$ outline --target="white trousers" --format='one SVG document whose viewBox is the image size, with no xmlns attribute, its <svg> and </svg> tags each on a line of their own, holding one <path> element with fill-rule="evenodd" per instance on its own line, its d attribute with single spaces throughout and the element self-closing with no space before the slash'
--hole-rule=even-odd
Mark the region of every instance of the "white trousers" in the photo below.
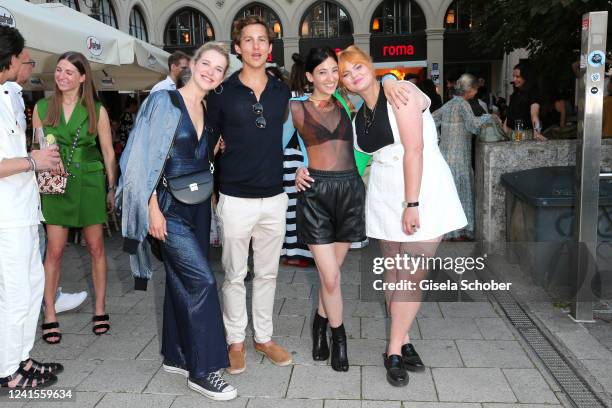
<svg viewBox="0 0 612 408">
<path fill-rule="evenodd" d="M 34 343 L 44 287 L 44 271 L 40 254 L 38 230 L 38 225 L 26 227 L 14 228 L 0 228 L 0 377 L 5 377 L 14 373 L 18 368 L 20 362 L 27 359 Z"/>
<path fill-rule="evenodd" d="M 280 254 L 285 233 L 285 225 L 288 197 L 283 193 L 273 197 L 258 199 L 231 197 L 221 193 L 217 208 L 222 240 L 222 263 L 225 273 L 225 280 L 222 288 L 223 296 L 223 313 L 227 344 L 244 342 L 248 320 L 246 302 L 246 291 L 244 280 L 246 275 L 249 250 L 249 243 L 252 239 L 254 270 L 252 304 L 252 317 L 255 341 L 262 344 L 272 339 L 273 327 L 273 309 Z"/>
</svg>

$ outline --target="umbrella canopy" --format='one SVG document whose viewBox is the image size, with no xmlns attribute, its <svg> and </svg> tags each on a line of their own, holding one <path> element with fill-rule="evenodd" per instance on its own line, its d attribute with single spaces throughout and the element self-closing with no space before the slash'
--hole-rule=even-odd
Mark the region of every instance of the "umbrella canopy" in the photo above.
<svg viewBox="0 0 612 408">
<path fill-rule="evenodd" d="M 58 56 L 69 50 L 77 51 L 83 54 L 90 62 L 93 70 L 99 70 L 107 66 L 120 65 L 118 40 L 109 33 L 100 33 L 91 31 L 85 24 L 68 24 L 55 14 L 38 6 L 22 0 L 2 0 L 0 7 L 0 24 L 17 28 L 26 40 L 26 47 L 29 51 L 32 59 L 37 62 L 34 73 L 54 72 Z M 33 87 L 41 87 L 52 89 L 53 84 L 37 84 L 35 80 Z"/>
<path fill-rule="evenodd" d="M 100 35 L 108 35 L 117 40 L 119 57 L 119 64 L 110 64 L 101 72 L 94 73 L 98 90 L 140 90 L 149 89 L 157 82 L 165 77 L 168 72 L 167 61 L 170 54 L 163 50 L 114 28 L 60 3 L 39 4 L 38 7 L 54 15 L 56 19 L 61 21 L 66 25 L 85 25 L 93 32 Z"/>
</svg>

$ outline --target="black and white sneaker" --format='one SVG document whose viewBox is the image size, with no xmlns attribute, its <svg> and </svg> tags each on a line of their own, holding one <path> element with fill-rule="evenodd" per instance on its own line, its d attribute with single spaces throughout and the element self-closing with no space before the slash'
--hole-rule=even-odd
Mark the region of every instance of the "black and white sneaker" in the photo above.
<svg viewBox="0 0 612 408">
<path fill-rule="evenodd" d="M 175 364 L 168 362 L 170 361 L 164 360 L 162 367 L 165 372 L 173 374 L 179 374 L 187 378 L 189 377 L 189 372 L 185 367 Z"/>
<path fill-rule="evenodd" d="M 222 401 L 230 400 L 237 397 L 237 392 L 236 388 L 226 382 L 222 376 L 218 372 L 211 372 L 204 377 L 198 378 L 188 377 L 188 387 L 193 390 L 213 400 Z"/>
</svg>

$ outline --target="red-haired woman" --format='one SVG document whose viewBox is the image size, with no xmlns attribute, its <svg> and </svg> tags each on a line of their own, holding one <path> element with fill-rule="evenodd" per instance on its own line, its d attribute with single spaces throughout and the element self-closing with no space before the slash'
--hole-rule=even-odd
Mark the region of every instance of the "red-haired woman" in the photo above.
<svg viewBox="0 0 612 408">
<path fill-rule="evenodd" d="M 47 343 L 56 344 L 60 342 L 61 336 L 55 310 L 55 298 L 60 276 L 60 266 L 70 227 L 81 228 L 92 260 L 92 272 L 95 295 L 95 304 L 92 330 L 97 336 L 109 331 L 109 318 L 105 311 L 107 264 L 104 245 L 103 226 L 107 219 L 107 210 L 113 210 L 116 184 L 116 164 L 109 118 L 107 112 L 97 98 L 89 64 L 85 57 L 77 52 L 67 52 L 59 57 L 55 71 L 55 91 L 54 95 L 37 103 L 33 115 L 33 128 L 44 127 L 45 135 L 53 134 L 59 146 L 64 170 L 70 174 L 65 193 L 58 195 L 42 195 L 42 211 L 45 219 L 48 243 L 44 265 L 45 277 L 43 338 Z M 98 140 L 101 149 L 96 148 Z"/>
<path fill-rule="evenodd" d="M 407 104 L 397 106 L 389 104 L 376 78 L 372 62 L 369 56 L 354 45 L 339 53 L 339 66 L 341 82 L 348 90 L 362 97 L 365 101 L 355 117 L 355 149 L 374 155 L 366 199 L 366 236 L 379 240 L 383 257 L 394 258 L 398 255 L 433 256 L 443 234 L 466 226 L 466 220 L 450 170 L 438 148 L 435 124 L 429 110 L 431 100 L 414 85 Z M 387 305 L 391 319 L 389 342 L 384 358 L 389 384 L 402 387 L 408 383 L 408 370 L 424 370 L 424 365 L 410 341 L 408 333 L 419 309 L 421 301 L 421 292 L 386 291 Z M 418 282 L 426 277 L 427 270 L 423 268 L 408 271 L 397 266 L 386 270 L 386 280 L 393 282 L 408 280 Z"/>
</svg>

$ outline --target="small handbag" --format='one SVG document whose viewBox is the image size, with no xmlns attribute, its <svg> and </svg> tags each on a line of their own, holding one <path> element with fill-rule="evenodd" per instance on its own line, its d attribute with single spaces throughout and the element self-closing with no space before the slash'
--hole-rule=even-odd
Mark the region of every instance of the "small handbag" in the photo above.
<svg viewBox="0 0 612 408">
<path fill-rule="evenodd" d="M 214 184 L 214 166 L 210 162 L 210 170 L 202 171 L 172 178 L 162 177 L 162 184 L 175 199 L 182 203 L 190 205 L 201 203 L 209 199 L 212 193 Z"/>
<path fill-rule="evenodd" d="M 39 193 L 44 194 L 55 195 L 64 194 L 66 190 L 67 185 L 70 174 L 66 171 L 62 173 L 53 173 L 47 170 L 46 171 L 42 171 L 37 174 L 37 180 Z M 78 141 L 82 125 L 77 129 L 70 151 L 70 155 L 64 168 L 67 169 L 70 167 Z"/>
<path fill-rule="evenodd" d="M 479 141 L 487 143 L 504 141 L 508 139 L 505 133 L 497 121 L 492 120 L 485 123 L 481 126 L 481 130 L 479 136 Z"/>
</svg>

